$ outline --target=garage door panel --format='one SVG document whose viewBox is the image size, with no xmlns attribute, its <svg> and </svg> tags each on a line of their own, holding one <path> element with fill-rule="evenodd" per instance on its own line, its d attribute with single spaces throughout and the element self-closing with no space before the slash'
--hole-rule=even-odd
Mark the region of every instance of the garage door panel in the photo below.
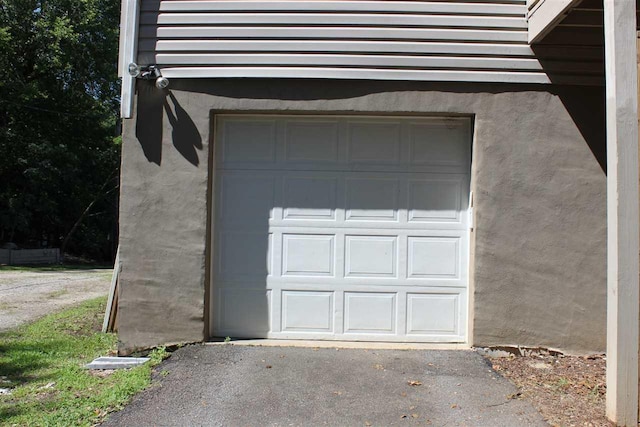
<svg viewBox="0 0 640 427">
<path fill-rule="evenodd" d="M 284 208 L 283 215 L 284 219 L 319 219 L 336 220 L 338 179 L 334 177 L 307 175 L 308 176 L 288 175 L 283 178 L 284 181 L 283 186 Z"/>
<path fill-rule="evenodd" d="M 283 276 L 297 275 L 312 276 L 333 276 L 335 269 L 335 235 L 307 234 L 284 234 L 282 240 L 283 244 L 282 251 L 282 261 L 283 259 L 282 272 Z"/>
<path fill-rule="evenodd" d="M 239 222 L 248 223 L 255 226 L 272 217 L 272 208 L 277 205 L 275 197 L 275 185 L 276 181 L 274 175 L 237 173 L 225 173 L 220 175 L 219 184 L 219 220 L 225 222 Z"/>
<path fill-rule="evenodd" d="M 291 227 L 270 227 L 271 232 L 275 235 L 272 248 L 274 254 L 282 253 L 282 274 L 275 274 L 271 280 L 296 281 L 298 276 L 305 276 L 309 280 L 313 279 L 320 283 L 329 282 L 338 285 L 337 279 L 341 278 L 350 283 L 366 283 L 374 279 L 376 283 L 383 281 L 389 286 L 439 286 L 466 287 L 467 275 L 463 265 L 464 254 L 469 250 L 463 232 L 458 230 L 395 230 L 387 228 L 382 229 L 334 228 L 335 234 L 318 234 L 319 228 L 309 227 L 294 228 L 298 232 L 293 235 Z"/>
<path fill-rule="evenodd" d="M 445 125 L 441 119 L 423 119 L 418 121 L 384 118 L 358 118 L 317 116 L 266 118 L 228 115 L 222 120 L 217 133 L 222 143 L 222 156 L 216 156 L 216 163 L 221 169 L 238 168 L 246 169 L 366 171 L 383 172 L 424 172 L 426 168 L 435 173 L 468 173 L 470 161 L 470 127 L 468 118 L 450 118 Z"/>
<path fill-rule="evenodd" d="M 433 293 L 456 294 L 465 294 L 467 288 L 464 286 L 454 286 L 440 285 L 433 283 L 412 283 L 400 285 L 395 281 L 396 285 L 391 288 L 387 279 L 361 279 L 345 281 L 340 281 L 338 285 L 322 278 L 298 278 L 290 277 L 282 280 L 276 280 L 268 279 L 270 290 L 295 290 L 314 291 L 359 292 L 394 293 L 408 292 L 411 293 Z M 234 287 L 237 282 L 224 281 L 221 286 L 228 287 Z"/>
<path fill-rule="evenodd" d="M 216 216 L 214 226 L 215 258 L 212 326 L 215 336 L 248 336 L 296 339 L 336 339 L 394 341 L 464 342 L 466 333 L 468 243 L 469 139 L 469 120 L 430 119 L 267 116 L 219 117 L 216 136 L 225 155 L 216 157 Z M 256 147 L 262 137 L 266 147 Z M 241 319 L 241 313 L 257 312 Z M 243 120 L 247 121 L 249 129 L 242 129 Z M 244 151 L 256 149 L 258 154 Z"/>
<path fill-rule="evenodd" d="M 273 234 L 264 232 L 224 231 L 219 234 L 216 268 L 217 276 L 223 280 L 240 280 L 263 279 L 270 275 L 273 268 Z"/>
<path fill-rule="evenodd" d="M 469 162 L 469 146 L 470 136 L 468 127 L 461 126 L 453 121 L 448 121 L 448 123 L 436 123 L 412 124 L 410 127 L 410 161 L 412 165 L 435 166 L 466 166 Z"/>
<path fill-rule="evenodd" d="M 398 268 L 397 263 L 397 256 L 398 240 L 397 236 L 346 235 L 345 238 L 345 277 L 386 277 L 393 278 L 397 277 Z"/>
<path fill-rule="evenodd" d="M 360 220 L 336 221 L 330 225 L 331 230 L 339 230 L 345 233 L 361 233 L 363 229 L 369 230 L 374 234 L 388 234 L 388 230 L 395 230 L 392 232 L 401 234 L 406 233 L 414 233 L 421 236 L 425 230 L 425 225 L 429 225 L 427 233 L 436 233 L 439 235 L 449 235 L 452 233 L 459 235 L 467 230 L 466 217 L 466 211 L 460 222 L 450 222 L 436 221 L 432 222 L 426 221 L 402 222 L 398 221 Z M 289 227 L 296 227 L 296 229 L 310 230 L 315 227 L 322 228 L 329 226 L 329 220 L 309 218 L 311 219 L 298 218 L 281 220 L 277 218 L 277 214 L 275 214 L 273 219 L 268 221 L 270 230 L 281 229 Z M 335 216 L 340 216 L 342 212 L 338 211 Z M 380 228 L 372 228 L 377 224 Z"/>
<path fill-rule="evenodd" d="M 345 179 L 345 186 L 346 200 L 344 208 L 347 221 L 399 221 L 399 211 L 398 209 L 401 189 L 399 178 L 385 178 L 366 176 L 362 176 L 362 174 L 355 174 Z"/>
<path fill-rule="evenodd" d="M 408 248 L 407 276 L 409 279 L 416 278 L 448 278 L 455 279 L 460 278 L 461 269 L 460 262 L 460 238 L 456 237 L 428 237 L 410 236 L 407 241 Z"/>
<path fill-rule="evenodd" d="M 397 123 L 378 123 L 369 121 L 365 122 L 348 123 L 348 156 L 347 163 L 372 164 L 399 164 L 401 153 L 401 125 Z"/>
<path fill-rule="evenodd" d="M 300 120 L 296 121 L 284 121 L 285 137 L 283 142 L 284 148 L 284 162 L 295 164 L 301 162 L 305 163 L 310 162 L 331 163 L 335 163 L 339 161 L 338 145 L 338 121 L 305 120 Z"/>
<path fill-rule="evenodd" d="M 271 291 L 263 289 L 251 289 L 221 288 L 218 292 L 218 324 L 221 329 L 240 337 L 266 337 L 271 329 L 270 315 L 271 297 Z"/>
<path fill-rule="evenodd" d="M 271 276 L 266 279 L 266 283 L 269 288 L 274 288 L 282 286 L 289 288 L 293 287 L 304 289 L 322 289 L 366 291 L 370 289 L 378 291 L 395 291 L 401 289 L 414 290 L 418 291 L 424 288 L 436 288 L 453 290 L 466 289 L 466 282 L 459 279 L 412 279 L 400 284 L 398 278 L 376 277 L 347 277 L 341 280 L 339 284 L 329 276 L 305 276 L 303 280 L 298 276 L 291 275 L 275 279 Z"/>
<path fill-rule="evenodd" d="M 254 119 L 239 119 L 237 120 L 231 119 L 224 122 L 224 129 L 221 140 L 223 149 L 219 159 L 224 163 L 259 162 L 263 164 L 270 164 L 276 161 L 276 120 Z"/>
<path fill-rule="evenodd" d="M 409 293 L 407 296 L 407 334 L 430 335 L 460 335 L 460 325 L 458 312 L 460 307 L 459 295 L 453 294 L 421 294 Z"/>
<path fill-rule="evenodd" d="M 345 315 L 344 324 L 344 334 L 388 334 L 392 335 L 397 333 L 397 294 L 393 293 L 349 292 L 344 292 L 344 311 Z"/>
<path fill-rule="evenodd" d="M 334 292 L 282 291 L 282 318 L 281 323 L 283 331 L 325 332 L 333 332 L 334 306 Z"/>
<path fill-rule="evenodd" d="M 434 221 L 443 222 L 459 222 L 462 220 L 461 213 L 461 205 L 463 197 L 462 190 L 462 182 L 458 179 L 428 177 L 420 179 L 413 178 L 409 180 L 408 187 L 408 220 L 411 222 L 430 222 Z"/>
</svg>

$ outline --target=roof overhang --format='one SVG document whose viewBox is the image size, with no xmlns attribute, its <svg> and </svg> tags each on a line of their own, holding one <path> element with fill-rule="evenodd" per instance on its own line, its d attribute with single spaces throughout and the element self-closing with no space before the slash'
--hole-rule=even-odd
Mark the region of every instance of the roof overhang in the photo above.
<svg viewBox="0 0 640 427">
<path fill-rule="evenodd" d="M 568 15 L 572 8 L 576 7 L 583 0 L 528 0 L 528 40 L 530 45 L 539 41 Z"/>
</svg>

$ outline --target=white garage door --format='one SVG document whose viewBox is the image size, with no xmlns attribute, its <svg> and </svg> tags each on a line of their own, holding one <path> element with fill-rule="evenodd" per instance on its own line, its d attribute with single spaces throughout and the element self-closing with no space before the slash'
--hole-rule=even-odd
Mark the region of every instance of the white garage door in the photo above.
<svg viewBox="0 0 640 427">
<path fill-rule="evenodd" d="M 466 118 L 423 118 L 221 115 L 216 118 L 215 159 L 215 207 L 211 328 L 214 336 L 344 340 L 436 342 L 465 342 L 466 336 L 468 273 L 468 206 L 470 155 L 470 120 Z"/>
</svg>

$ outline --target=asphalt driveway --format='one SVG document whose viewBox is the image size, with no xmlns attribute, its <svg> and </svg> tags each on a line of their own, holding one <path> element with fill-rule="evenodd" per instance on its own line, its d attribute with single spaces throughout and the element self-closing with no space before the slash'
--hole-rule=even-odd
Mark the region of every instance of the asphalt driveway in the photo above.
<svg viewBox="0 0 640 427">
<path fill-rule="evenodd" d="M 381 350 L 274 347 L 253 347 L 230 345 L 194 345 L 177 350 L 169 360 L 158 367 L 154 385 L 139 396 L 121 412 L 113 414 L 103 426 L 297 426 L 320 425 L 347 426 L 425 425 L 442 426 L 545 426 L 543 419 L 528 402 L 517 397 L 515 386 L 494 372 L 481 356 L 471 351 Z"/>
</svg>

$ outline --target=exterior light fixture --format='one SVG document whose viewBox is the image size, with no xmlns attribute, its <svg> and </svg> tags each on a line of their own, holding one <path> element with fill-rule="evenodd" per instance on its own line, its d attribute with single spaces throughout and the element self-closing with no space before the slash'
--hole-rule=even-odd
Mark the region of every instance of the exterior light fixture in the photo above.
<svg viewBox="0 0 640 427">
<path fill-rule="evenodd" d="M 167 78 L 160 76 L 156 79 L 156 80 L 155 84 L 158 89 L 164 89 L 169 86 L 169 81 Z"/>
<path fill-rule="evenodd" d="M 141 72 L 141 68 L 135 63 L 130 63 L 128 66 L 128 74 L 135 78 L 139 76 Z"/>
<path fill-rule="evenodd" d="M 129 74 L 133 77 L 138 78 L 145 80 L 155 80 L 155 86 L 159 89 L 166 89 L 169 85 L 169 80 L 161 75 L 160 70 L 154 65 L 141 66 L 135 63 L 130 63 L 128 66 L 128 70 Z"/>
</svg>

